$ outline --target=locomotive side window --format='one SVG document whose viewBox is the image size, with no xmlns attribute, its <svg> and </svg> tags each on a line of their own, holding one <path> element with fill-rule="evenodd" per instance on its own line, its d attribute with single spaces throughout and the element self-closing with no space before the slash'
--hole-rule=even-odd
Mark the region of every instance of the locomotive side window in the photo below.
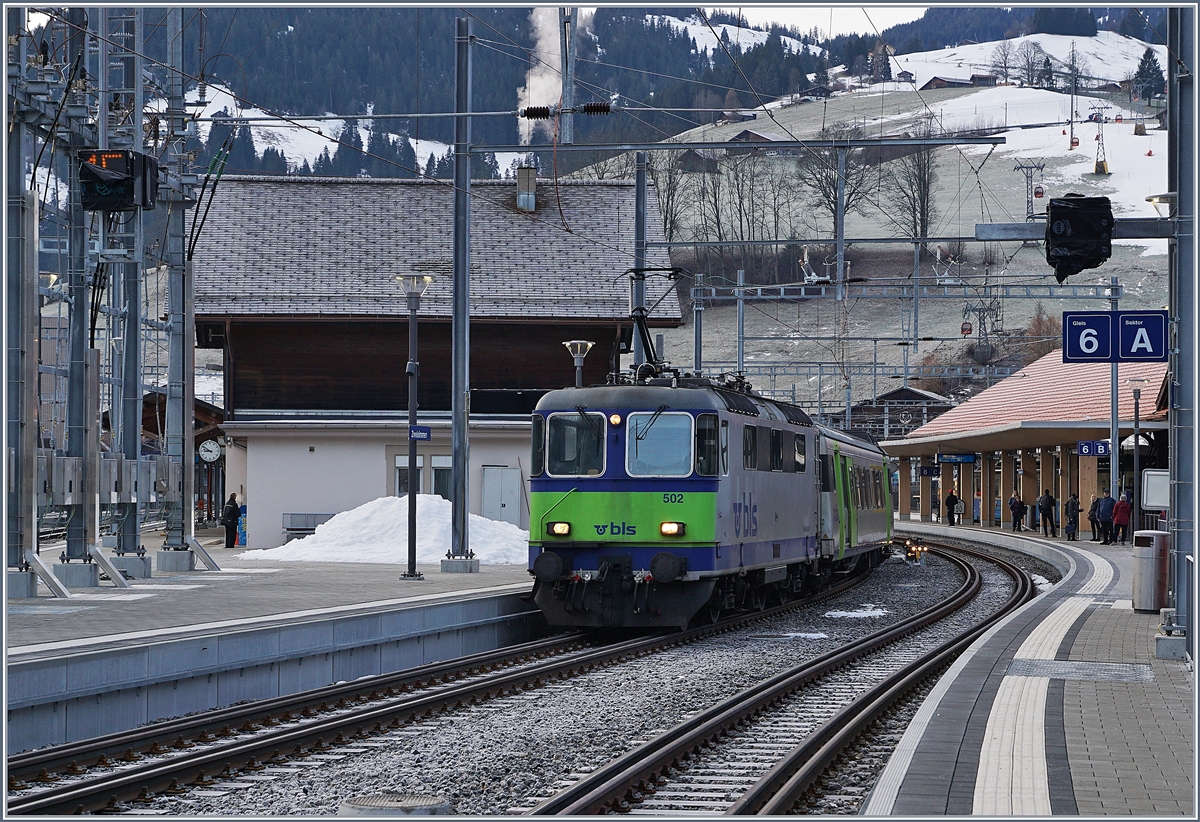
<svg viewBox="0 0 1200 822">
<path fill-rule="evenodd" d="M 729 470 L 728 462 L 729 442 L 729 425 L 727 420 L 722 420 L 720 426 L 720 453 L 721 475 L 727 477 Z"/>
<path fill-rule="evenodd" d="M 541 415 L 536 414 L 532 415 L 532 441 L 531 476 L 537 476 L 543 474 L 545 461 L 545 420 Z"/>
<path fill-rule="evenodd" d="M 780 430 L 771 429 L 771 471 L 783 471 L 783 432 Z"/>
<path fill-rule="evenodd" d="M 603 414 L 584 412 L 555 413 L 549 416 L 546 461 L 547 473 L 553 476 L 594 476 L 604 474 L 604 433 L 605 419 Z"/>
<path fill-rule="evenodd" d="M 718 418 L 716 414 L 699 414 L 696 418 L 695 449 L 695 471 L 698 476 L 717 476 L 719 472 L 720 451 Z"/>
<path fill-rule="evenodd" d="M 806 468 L 806 435 L 797 434 L 795 438 L 794 458 L 795 472 L 800 473 L 805 472 Z"/>
<path fill-rule="evenodd" d="M 757 470 L 758 458 L 757 427 L 750 425 L 746 425 L 743 430 L 743 466 L 745 470 Z"/>
<path fill-rule="evenodd" d="M 626 461 L 626 468 L 629 476 L 687 476 L 692 473 L 693 458 L 692 454 L 693 436 L 691 415 L 684 413 L 663 413 L 661 409 L 651 413 L 630 413 L 628 419 Z"/>
</svg>

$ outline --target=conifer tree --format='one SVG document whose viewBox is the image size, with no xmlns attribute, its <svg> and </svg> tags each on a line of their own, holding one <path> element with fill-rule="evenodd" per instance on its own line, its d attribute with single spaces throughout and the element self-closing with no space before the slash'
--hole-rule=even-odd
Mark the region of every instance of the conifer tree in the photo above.
<svg viewBox="0 0 1200 822">
<path fill-rule="evenodd" d="M 1142 57 L 1134 77 L 1134 91 L 1140 97 L 1147 99 L 1163 94 L 1166 81 L 1153 49 L 1147 48 Z"/>
</svg>

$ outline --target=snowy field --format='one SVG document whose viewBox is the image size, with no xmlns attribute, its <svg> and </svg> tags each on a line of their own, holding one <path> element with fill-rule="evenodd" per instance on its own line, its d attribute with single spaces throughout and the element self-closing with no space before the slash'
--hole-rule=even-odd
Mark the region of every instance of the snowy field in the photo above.
<svg viewBox="0 0 1200 822">
<path fill-rule="evenodd" d="M 246 551 L 238 555 L 238 559 L 295 562 L 345 562 L 406 564 L 408 559 L 408 497 L 379 498 L 337 515 L 318 527 L 313 535 L 275 548 Z M 500 522 L 469 514 L 469 547 L 483 565 L 526 564 L 528 560 L 528 532 L 506 522 Z M 445 557 L 451 543 L 451 503 L 439 496 L 420 494 L 417 498 L 417 563 L 435 564 Z"/>
</svg>

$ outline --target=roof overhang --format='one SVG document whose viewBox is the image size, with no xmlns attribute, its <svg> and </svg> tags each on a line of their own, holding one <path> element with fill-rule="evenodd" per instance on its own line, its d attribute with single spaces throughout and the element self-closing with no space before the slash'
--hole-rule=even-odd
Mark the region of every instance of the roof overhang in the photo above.
<svg viewBox="0 0 1200 822">
<path fill-rule="evenodd" d="M 1107 439 L 1110 433 L 1109 420 L 1085 420 L 1081 421 L 1022 421 L 966 432 L 957 432 L 934 436 L 881 442 L 880 445 L 889 456 L 898 457 L 923 456 L 945 453 L 975 453 L 1016 450 L 1042 447 L 1053 447 L 1076 442 L 1082 439 Z M 1168 429 L 1168 422 L 1143 420 L 1138 424 L 1142 431 Z M 1131 435 L 1133 431 L 1133 420 L 1118 422 L 1120 435 Z"/>
</svg>

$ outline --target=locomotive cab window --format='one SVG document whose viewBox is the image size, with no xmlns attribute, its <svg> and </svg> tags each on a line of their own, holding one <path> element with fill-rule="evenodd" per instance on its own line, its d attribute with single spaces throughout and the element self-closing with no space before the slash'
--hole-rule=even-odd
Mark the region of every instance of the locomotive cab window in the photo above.
<svg viewBox="0 0 1200 822">
<path fill-rule="evenodd" d="M 699 414 L 696 418 L 695 441 L 695 471 L 698 476 L 717 476 L 719 472 L 720 449 L 718 419 L 717 414 Z"/>
<path fill-rule="evenodd" d="M 795 436 L 794 459 L 795 464 L 794 471 L 798 473 L 803 473 L 806 469 L 806 435 L 798 434 Z"/>
<path fill-rule="evenodd" d="M 553 476 L 597 476 L 604 473 L 604 443 L 605 419 L 603 414 L 588 412 L 565 412 L 553 414 L 549 417 L 547 426 L 548 432 L 545 458 L 547 473 Z"/>
<path fill-rule="evenodd" d="M 661 409 L 651 413 L 629 413 L 626 446 L 626 471 L 631 476 L 688 476 L 692 473 L 693 458 L 692 449 L 693 443 L 692 416 L 685 413 L 664 413 Z"/>
<path fill-rule="evenodd" d="M 532 444 L 531 467 L 531 476 L 538 476 L 544 471 L 545 457 L 545 419 L 540 415 L 534 414 L 532 418 Z"/>
<path fill-rule="evenodd" d="M 743 466 L 745 470 L 757 470 L 758 460 L 757 427 L 750 425 L 746 425 L 743 430 Z"/>
</svg>

